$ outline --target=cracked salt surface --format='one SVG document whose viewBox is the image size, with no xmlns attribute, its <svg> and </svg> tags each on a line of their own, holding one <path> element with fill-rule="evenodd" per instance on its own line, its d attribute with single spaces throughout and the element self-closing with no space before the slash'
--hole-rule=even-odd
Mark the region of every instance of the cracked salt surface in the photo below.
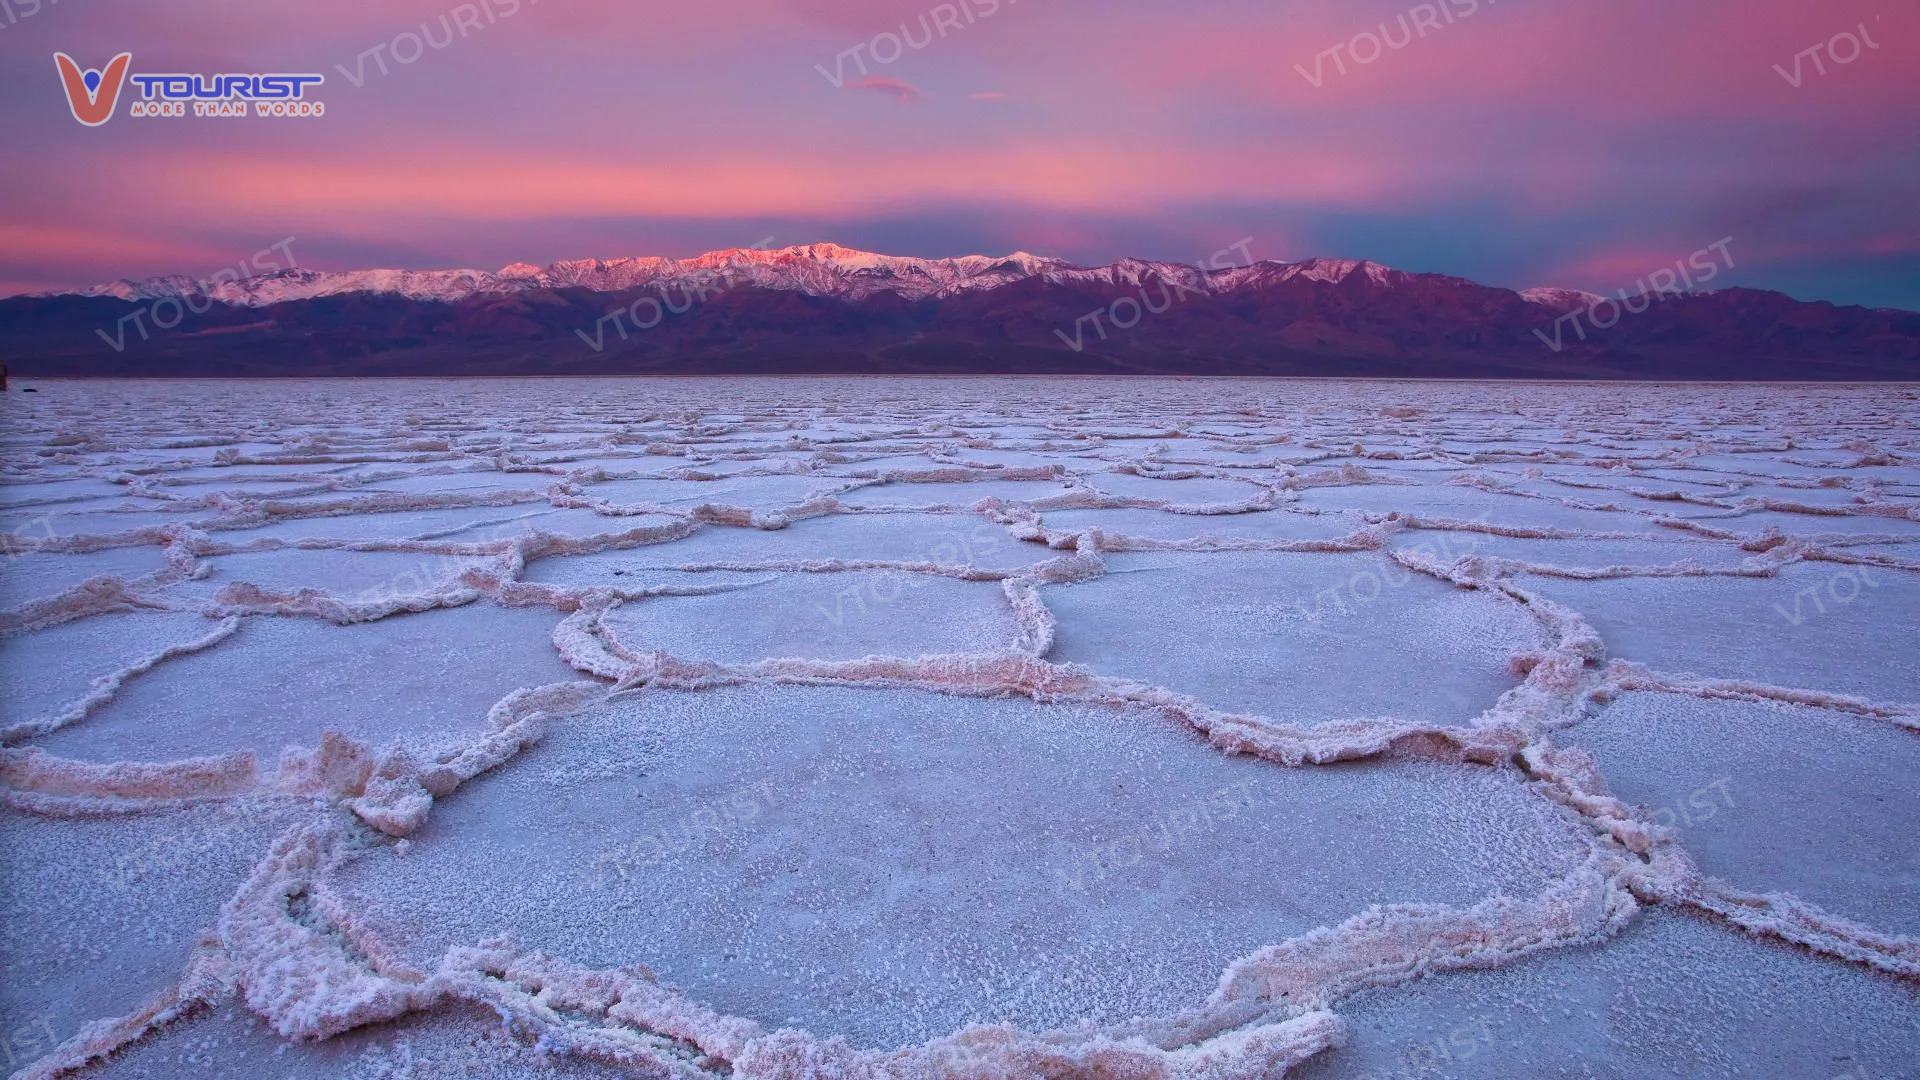
<svg viewBox="0 0 1920 1080">
<path fill-rule="evenodd" d="M 799 1023 L 878 1050 L 920 1042 L 977 1021 L 1051 1029 L 1083 1019 L 1112 1023 L 1202 1001 L 1226 963 L 1273 938 L 1292 936 L 1370 904 L 1397 900 L 1469 904 L 1500 888 L 1522 894 L 1585 857 L 1585 835 L 1527 794 L 1512 774 L 1418 763 L 1281 771 L 1214 752 L 1181 725 L 1129 712 L 933 696 L 900 690 L 742 686 L 696 694 L 649 690 L 563 723 L 515 769 L 490 777 L 420 832 L 404 858 L 382 851 L 350 864 L 342 890 L 422 965 L 453 943 L 507 933 L 522 945 L 608 967 L 642 962 L 704 1003 L 776 1026 Z M 1362 835 L 1368 850 L 1359 865 L 1344 857 Z"/>
<path fill-rule="evenodd" d="M 240 550 L 259 544 L 297 544 L 303 541 L 369 541 L 389 542 L 420 538 L 440 538 L 493 524 L 510 529 L 517 523 L 555 514 L 545 503 L 518 507 L 464 507 L 451 509 L 363 513 L 321 517 L 269 519 L 259 525 L 213 534 L 219 542 Z"/>
<path fill-rule="evenodd" d="M 1392 1080 L 1411 1075 L 1466 1080 L 1509 1080 L 1516 1077 L 1595 1080 L 1869 1077 L 1873 1080 L 1914 1080 L 1920 1073 L 1914 1049 L 1920 1015 L 1920 991 L 1909 981 L 1862 979 L 1851 969 L 1774 943 L 1746 941 L 1706 922 L 1654 909 L 1604 947 L 1560 950 L 1519 965 L 1359 995 L 1346 1008 L 1354 1030 L 1351 1043 L 1289 1074 L 1289 1080 Z M 1485 1018 L 1487 1039 L 1475 1022 Z"/>
<path fill-rule="evenodd" d="M 417 1013 L 394 1023 L 369 1025 L 316 1044 L 287 1044 L 239 1003 L 223 1003 L 164 1039 L 148 1039 L 132 1045 L 86 1074 L 112 1080 L 262 1080 L 591 1080 L 598 1077 L 635 1075 L 575 1058 L 548 1055 L 506 1033 L 495 1014 L 476 1006 L 451 1007 L 431 1013 Z"/>
<path fill-rule="evenodd" d="M 940 506 L 966 510 L 986 497 L 1014 502 L 1043 500 L 1068 493 L 1070 489 L 1049 480 L 975 480 L 964 481 L 920 481 L 909 484 L 884 484 L 855 488 L 836 497 L 845 506 L 865 508 L 919 509 Z M 936 467 L 929 461 L 929 469 Z"/>
<path fill-rule="evenodd" d="M 480 560 L 451 557 L 427 560 L 407 553 L 290 549 L 218 555 L 212 558 L 210 580 L 220 583 L 236 580 L 281 593 L 308 587 L 342 597 L 382 591 L 425 592 L 481 565 Z"/>
<path fill-rule="evenodd" d="M 103 614 L 42 628 L 38 632 L 0 638 L 0 699 L 8 702 L 1 733 L 20 723 L 58 715 L 70 705 L 86 697 L 97 679 L 119 673 L 147 658 L 206 636 L 219 624 L 197 613 L 168 611 Z"/>
<path fill-rule="evenodd" d="M 1614 795 L 1647 808 L 1658 823 L 1678 830 L 1701 870 L 1754 892 L 1786 891 L 1866 924 L 1920 936 L 1920 910 L 1912 886 L 1920 877 L 1920 846 L 1912 843 L 1913 824 L 1920 819 L 1920 740 L 1882 723 L 1817 708 L 1772 702 L 1707 701 L 1684 695 L 1632 693 L 1561 737 L 1592 752 Z M 1824 769 L 1810 772 L 1804 762 L 1816 751 Z M 1826 770 L 1840 770 L 1846 781 L 1836 785 Z"/>
<path fill-rule="evenodd" d="M 37 599 L 54 596 L 97 576 L 108 576 L 131 580 L 162 572 L 167 566 L 159 547 L 124 547 L 80 554 L 53 555 L 41 552 L 24 553 L 10 560 L 5 576 L 0 579 L 0 609 L 18 608 Z"/>
<path fill-rule="evenodd" d="M 1049 558 L 1052 553 L 1040 546 L 1015 543 L 1006 531 L 978 514 L 890 513 L 830 514 L 807 518 L 773 528 L 716 526 L 698 521 L 699 530 L 672 547 L 650 546 L 631 553 L 629 563 L 640 568 L 685 565 L 728 569 L 751 568 L 780 569 L 812 563 L 839 562 L 854 570 L 875 563 L 914 565 L 958 570 L 969 566 L 991 571 L 1010 572 Z"/>
<path fill-rule="evenodd" d="M 1298 723 L 1383 716 L 1441 724 L 1465 724 L 1520 681 L 1508 659 L 1545 644 L 1523 609 L 1499 596 L 1456 589 L 1373 554 L 1232 553 L 1196 555 L 1163 553 L 1109 556 L 1107 574 L 1090 582 L 1047 588 L 1041 594 L 1057 620 L 1055 657 L 1111 676 L 1139 678 L 1220 707 Z"/>
<path fill-rule="evenodd" d="M 1601 576 L 1616 568 L 1629 575 L 1645 576 L 1656 568 L 1669 567 L 1676 576 L 1700 571 L 1733 572 L 1753 561 L 1765 569 L 1772 560 L 1729 544 L 1678 537 L 1625 540 L 1584 540 L 1571 543 L 1565 540 L 1526 538 L 1484 533 L 1456 534 L 1407 529 L 1388 540 L 1389 550 L 1416 552 L 1449 562 L 1461 555 L 1471 554 L 1485 559 L 1507 559 L 1522 568 L 1538 568 L 1541 572 Z"/>
<path fill-rule="evenodd" d="M 469 605 L 354 626 L 338 626 L 316 619 L 249 617 L 222 646 L 170 660 L 165 667 L 133 679 L 83 723 L 34 742 L 51 753 L 92 761 L 153 761 L 194 754 L 250 750 L 270 772 L 286 746 L 315 746 L 327 729 L 377 744 L 393 741 L 427 744 L 464 740 L 483 729 L 488 709 L 505 694 L 518 687 L 566 680 L 572 673 L 554 656 L 547 638 L 554 620 L 548 611 L 482 609 Z"/>
<path fill-rule="evenodd" d="M 618 641 L 640 649 L 670 645 L 674 654 L 740 664 L 773 654 L 818 659 L 852 659 L 872 655 L 915 656 L 946 653 L 994 653 L 1015 647 L 1021 631 L 999 583 L 966 581 L 902 572 L 852 571 L 841 574 L 789 574 L 766 576 L 750 587 L 704 596 L 665 596 L 615 609 L 600 621 L 603 629 Z"/>
<path fill-rule="evenodd" d="M 1046 510 L 1041 517 L 1045 528 L 1051 534 L 1074 534 L 1097 528 L 1106 535 L 1161 541 L 1175 541 L 1213 538 L 1225 541 L 1221 546 L 1231 547 L 1236 540 L 1335 540 L 1348 535 L 1365 523 L 1359 517 L 1335 513 L 1311 514 L 1272 510 L 1226 515 L 1175 514 L 1155 509 L 1117 508 Z"/>
<path fill-rule="evenodd" d="M 1584 581 L 1530 577 L 1526 586 L 1582 613 L 1608 644 L 1611 655 L 1664 670 L 1822 689 L 1893 702 L 1920 702 L 1920 573 L 1821 562 L 1802 562 L 1780 567 L 1772 576 L 1754 579 L 1723 577 L 1646 578 L 1632 577 Z"/>
<path fill-rule="evenodd" d="M 1913 390 L 1082 380 L 542 380 L 485 382 L 52 383 L 32 400 L 10 398 L 0 469 L 0 909 L 0 1034 L 37 1024 L 20 1075 L 441 1077 L 1550 1076 L 1914 1077 L 1920 1054 L 1920 841 L 1916 841 L 1920 488 Z"/>
<path fill-rule="evenodd" d="M 261 849 L 304 812 L 298 800 L 261 795 L 126 815 L 62 817 L 10 813 L 0 836 L 0 862 L 6 866 L 6 889 L 0 891 L 0 1015 L 21 1020 L 49 1013 L 62 1039 L 90 1020 L 135 1012 L 177 981 L 205 931 L 213 925 L 224 902 L 246 878 Z"/>
</svg>

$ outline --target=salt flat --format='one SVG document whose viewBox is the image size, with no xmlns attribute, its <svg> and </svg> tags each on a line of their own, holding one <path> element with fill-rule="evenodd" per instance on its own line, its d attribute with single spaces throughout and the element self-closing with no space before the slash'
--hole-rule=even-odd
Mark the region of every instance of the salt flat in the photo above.
<svg viewBox="0 0 1920 1080">
<path fill-rule="evenodd" d="M 1904 386 L 1638 386 L 1029 378 L 56 382 L 5 399 L 0 568 L 0 1031 L 14 1074 L 29 1077 L 1183 1077 L 1920 1078 L 1920 391 Z"/>
</svg>

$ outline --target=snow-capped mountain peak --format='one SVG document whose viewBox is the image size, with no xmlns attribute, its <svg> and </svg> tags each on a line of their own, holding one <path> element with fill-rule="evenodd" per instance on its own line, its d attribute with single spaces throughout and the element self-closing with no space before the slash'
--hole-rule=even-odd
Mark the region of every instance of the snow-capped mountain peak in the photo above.
<svg viewBox="0 0 1920 1080">
<path fill-rule="evenodd" d="M 1523 300 L 1563 312 L 1568 312 L 1589 307 L 1605 299 L 1598 295 L 1578 290 L 1548 287 L 1537 287 L 1518 291 Z"/>
<path fill-rule="evenodd" d="M 1365 260 L 1311 258 L 1291 263 L 1268 261 L 1210 269 L 1179 263 L 1126 258 L 1104 266 L 1087 267 L 1019 250 L 1003 256 L 970 255 L 935 259 L 879 254 L 827 242 L 778 248 L 747 247 L 724 249 L 685 259 L 654 256 L 560 260 L 543 267 L 517 261 L 494 271 L 471 269 L 424 270 L 376 269 L 336 272 L 291 268 L 240 280 L 202 281 L 179 275 L 114 282 L 77 291 L 77 295 L 144 301 L 168 296 L 205 295 L 229 305 L 251 307 L 348 294 L 394 295 L 417 301 L 459 302 L 478 295 L 508 295 L 531 290 L 580 288 L 598 292 L 745 284 L 764 289 L 857 300 L 888 293 L 909 300 L 934 300 L 1038 278 L 1057 284 L 1132 288 L 1165 279 L 1192 291 L 1225 292 L 1298 280 L 1342 286 L 1356 279 L 1381 288 L 1398 288 L 1433 275 L 1414 275 Z M 1527 289 L 1518 295 L 1529 302 L 1561 312 L 1591 302 L 1589 294 L 1563 289 Z"/>
<path fill-rule="evenodd" d="M 859 299 L 883 291 L 914 299 L 937 298 L 1073 268 L 1066 261 L 1020 252 L 998 257 L 974 255 L 939 260 L 877 254 L 826 242 L 774 249 L 732 247 L 683 260 L 658 256 L 560 260 L 543 268 L 519 261 L 493 271 L 466 269 L 415 271 L 390 269 L 326 272 L 295 268 L 241 280 L 206 281 L 175 274 L 141 281 L 122 280 L 77 291 L 77 295 L 141 300 L 202 293 L 224 303 L 250 307 L 350 293 L 393 294 L 416 300 L 456 302 L 478 294 L 506 294 L 539 288 L 577 288 L 613 292 L 656 285 L 724 280 L 761 287 Z"/>
</svg>

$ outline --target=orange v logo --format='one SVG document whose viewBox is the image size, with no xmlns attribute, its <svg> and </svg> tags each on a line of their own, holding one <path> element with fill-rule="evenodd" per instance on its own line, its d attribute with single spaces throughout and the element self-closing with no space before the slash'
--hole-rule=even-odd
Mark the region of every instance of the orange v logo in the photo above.
<svg viewBox="0 0 1920 1080">
<path fill-rule="evenodd" d="M 85 126 L 103 125 L 113 114 L 131 57 L 130 53 L 118 54 L 102 72 L 83 72 L 72 58 L 63 53 L 55 53 L 54 57 L 73 116 Z"/>
</svg>

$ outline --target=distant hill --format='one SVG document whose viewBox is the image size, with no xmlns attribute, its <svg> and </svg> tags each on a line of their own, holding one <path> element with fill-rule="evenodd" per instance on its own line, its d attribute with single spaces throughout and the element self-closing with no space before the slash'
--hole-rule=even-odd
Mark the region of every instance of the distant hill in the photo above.
<svg viewBox="0 0 1920 1080">
<path fill-rule="evenodd" d="M 773 250 L 733 249 L 689 259 L 572 260 L 541 268 L 517 263 L 497 271 L 289 270 L 206 286 L 180 276 L 0 300 L 0 357 L 16 375 L 178 376 L 817 373 L 1094 373 L 1614 379 L 1920 380 L 1920 313 L 1797 301 L 1783 294 L 1747 289 L 1655 294 L 1632 289 L 1612 299 L 1561 289 L 1507 290 L 1442 275 L 1406 273 L 1363 261 L 1258 262 L 1212 269 L 1131 259 L 1091 269 L 1025 253 L 945 259 L 897 258 L 822 244 Z"/>
</svg>

